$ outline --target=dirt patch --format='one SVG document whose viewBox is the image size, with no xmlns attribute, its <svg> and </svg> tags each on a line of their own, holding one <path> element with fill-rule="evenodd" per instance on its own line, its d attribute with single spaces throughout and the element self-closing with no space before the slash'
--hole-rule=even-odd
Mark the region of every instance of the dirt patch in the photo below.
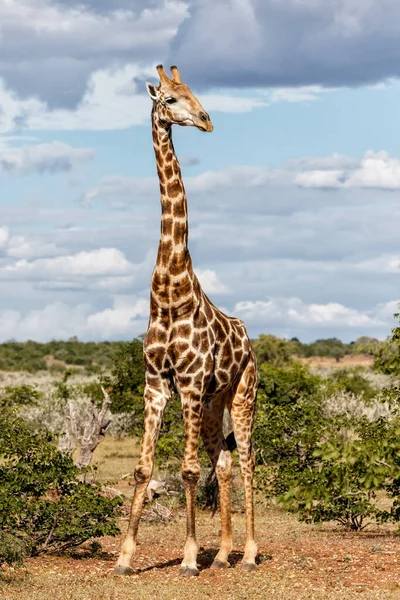
<svg viewBox="0 0 400 600">
<path fill-rule="evenodd" d="M 195 600 L 218 597 L 222 600 L 262 599 L 297 600 L 309 599 L 344 600 L 361 597 L 366 599 L 393 598 L 400 599 L 400 539 L 392 526 L 358 534 L 345 533 L 334 527 L 316 527 L 298 523 L 294 517 L 274 507 L 265 509 L 259 506 L 257 512 L 257 537 L 259 544 L 259 570 L 253 574 L 242 573 L 240 569 L 244 539 L 244 514 L 233 514 L 234 550 L 231 556 L 232 568 L 225 571 L 213 571 L 208 569 L 218 549 L 220 527 L 218 514 L 212 519 L 209 513 L 199 512 L 198 527 L 200 576 L 192 580 L 181 579 L 179 569 L 184 541 L 185 514 L 179 511 L 175 520 L 164 524 L 141 523 L 138 550 L 133 562 L 134 574 L 128 578 L 116 577 L 113 572 L 121 541 L 118 537 L 101 539 L 102 548 L 98 556 L 77 558 L 48 556 L 30 559 L 23 570 L 3 569 L 0 580 L 3 585 L 2 599 L 41 600 L 86 600 L 139 598 L 145 600 L 189 598 Z M 120 527 L 126 529 L 125 519 Z"/>
</svg>

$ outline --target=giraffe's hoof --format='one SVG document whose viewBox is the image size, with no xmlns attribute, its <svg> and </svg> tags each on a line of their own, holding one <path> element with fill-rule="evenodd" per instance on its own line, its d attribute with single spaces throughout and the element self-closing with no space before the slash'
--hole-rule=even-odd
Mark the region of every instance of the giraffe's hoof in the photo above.
<svg viewBox="0 0 400 600">
<path fill-rule="evenodd" d="M 184 577 L 194 577 L 199 575 L 199 570 L 196 568 L 198 567 L 181 566 L 180 574 Z"/>
<path fill-rule="evenodd" d="M 217 570 L 222 569 L 226 569 L 230 567 L 230 564 L 227 562 L 225 562 L 215 559 L 212 564 L 210 568 L 213 569 Z"/>
<path fill-rule="evenodd" d="M 258 566 L 253 562 L 243 562 L 241 566 L 242 570 L 248 572 L 252 572 L 257 570 L 258 568 Z"/>
<path fill-rule="evenodd" d="M 117 575 L 128 576 L 133 574 L 134 572 L 134 570 L 129 566 L 116 565 L 116 566 L 114 569 L 114 573 Z"/>
</svg>

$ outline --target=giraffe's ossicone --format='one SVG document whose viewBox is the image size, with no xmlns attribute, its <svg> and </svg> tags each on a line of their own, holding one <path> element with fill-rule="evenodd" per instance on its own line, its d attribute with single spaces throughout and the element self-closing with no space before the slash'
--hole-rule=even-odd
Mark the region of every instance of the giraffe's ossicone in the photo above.
<svg viewBox="0 0 400 600">
<path fill-rule="evenodd" d="M 184 576 L 198 575 L 197 560 L 198 549 L 195 532 L 195 510 L 196 488 L 200 473 L 198 450 L 200 434 L 215 469 L 219 487 L 221 516 L 221 547 L 211 567 L 218 568 L 229 566 L 228 557 L 232 549 L 232 535 L 230 501 L 231 455 L 224 438 L 222 428 L 224 408 L 230 412 L 239 455 L 245 495 L 246 521 L 246 542 L 242 565 L 245 570 L 254 570 L 257 548 L 254 538 L 253 482 L 254 456 L 251 441 L 257 386 L 257 375 L 255 357 L 243 322 L 222 313 L 205 295 L 193 270 L 188 247 L 188 224 L 187 201 L 179 164 L 173 147 L 171 129 L 173 124 L 194 126 L 203 131 L 213 131 L 210 118 L 188 87 L 182 83 L 178 69 L 171 66 L 171 80 L 160 64 L 157 68 L 160 80 L 159 86 L 146 84 L 153 103 L 152 116 L 152 132 L 161 197 L 161 233 L 156 264 L 151 283 L 149 327 L 144 341 L 146 376 L 144 396 L 144 433 L 140 457 L 134 472 L 136 487 L 132 503 L 128 532 L 115 571 L 120 574 L 132 573 L 131 560 L 136 548 L 136 538 L 146 490 L 153 470 L 155 447 L 165 406 L 174 391 L 181 396 L 185 430 L 185 444 L 182 475 L 186 491 L 187 509 L 187 536 L 181 570 Z"/>
</svg>

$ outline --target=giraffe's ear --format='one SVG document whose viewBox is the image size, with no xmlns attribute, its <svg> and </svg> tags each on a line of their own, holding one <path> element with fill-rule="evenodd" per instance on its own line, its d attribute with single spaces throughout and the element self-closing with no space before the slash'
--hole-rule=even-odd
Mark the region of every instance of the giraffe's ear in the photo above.
<svg viewBox="0 0 400 600">
<path fill-rule="evenodd" d="M 148 82 L 146 82 L 146 87 L 149 95 L 152 100 L 155 101 L 158 99 L 156 89 L 154 85 Z"/>
</svg>

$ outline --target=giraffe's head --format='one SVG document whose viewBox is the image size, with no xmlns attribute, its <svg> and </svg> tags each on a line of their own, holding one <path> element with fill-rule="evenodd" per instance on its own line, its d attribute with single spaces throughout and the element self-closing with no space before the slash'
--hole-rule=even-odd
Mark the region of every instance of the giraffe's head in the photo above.
<svg viewBox="0 0 400 600">
<path fill-rule="evenodd" d="M 150 83 L 146 83 L 147 90 L 154 103 L 154 107 L 161 119 L 169 125 L 176 124 L 184 126 L 194 126 L 203 131 L 211 132 L 213 128 L 209 115 L 205 112 L 197 98 L 193 94 L 187 85 L 182 83 L 178 69 L 175 65 L 171 67 L 172 79 L 168 77 L 162 65 L 158 65 L 157 68 L 160 80 L 159 86 L 157 87 Z"/>
</svg>

